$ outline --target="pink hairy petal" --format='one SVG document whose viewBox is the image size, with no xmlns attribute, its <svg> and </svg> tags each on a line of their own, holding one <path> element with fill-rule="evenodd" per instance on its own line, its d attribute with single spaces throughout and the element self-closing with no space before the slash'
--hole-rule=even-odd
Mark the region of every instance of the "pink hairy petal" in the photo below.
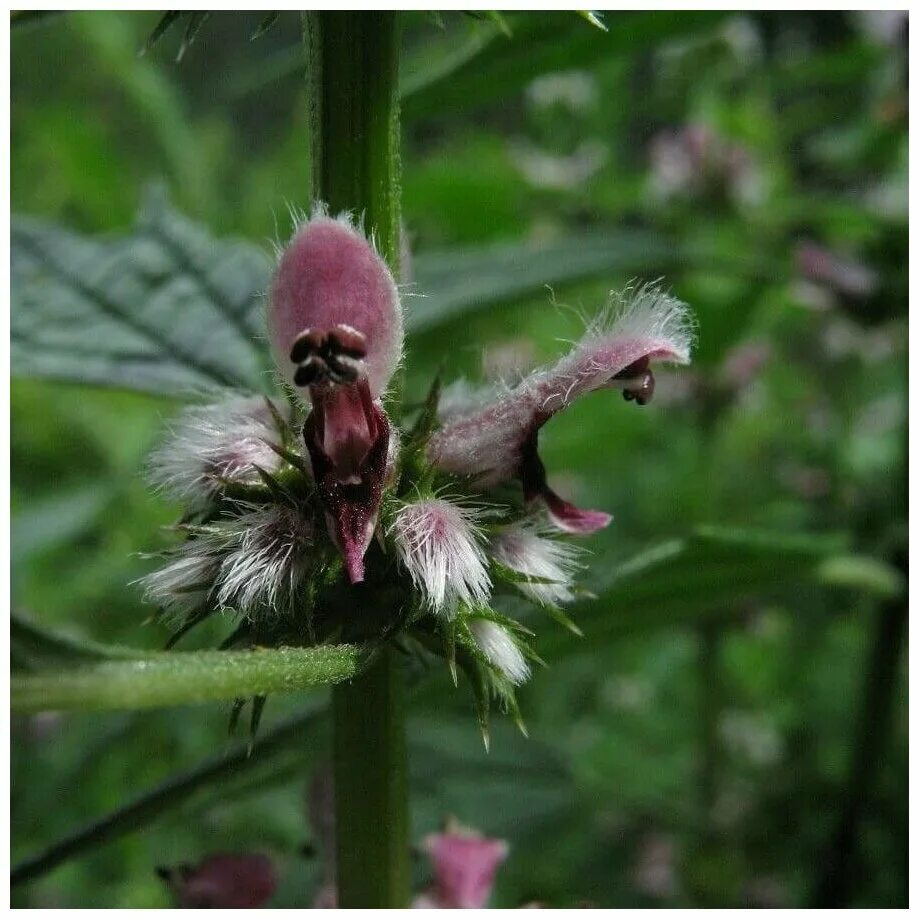
<svg viewBox="0 0 919 919">
<path fill-rule="evenodd" d="M 381 406 L 370 399 L 367 383 L 362 381 L 350 388 L 360 390 L 355 400 L 337 395 L 329 401 L 319 400 L 304 426 L 304 440 L 310 456 L 313 474 L 319 495 L 324 505 L 330 534 L 343 555 L 348 576 L 352 583 L 360 583 L 364 577 L 363 559 L 375 528 L 389 456 L 390 423 Z M 354 441 L 346 437 L 327 439 L 327 432 L 331 429 L 344 432 L 357 421 L 353 416 L 357 405 L 364 413 L 360 420 L 360 429 L 367 432 L 366 449 L 359 461 L 355 460 Z M 337 451 L 330 455 L 325 449 L 329 443 Z M 333 417 L 337 411 L 345 412 L 346 418 Z"/>
<path fill-rule="evenodd" d="M 367 351 L 362 363 L 374 399 L 381 394 L 400 360 L 403 337 L 402 317 L 397 289 L 389 268 L 363 235 L 344 220 L 318 216 L 302 225 L 281 257 L 271 290 L 268 314 L 269 331 L 277 365 L 287 379 L 293 382 L 297 365 L 291 361 L 291 350 L 296 340 L 307 328 L 323 336 L 339 325 L 354 329 L 365 338 Z"/>
<path fill-rule="evenodd" d="M 378 434 L 376 415 L 367 384 L 360 383 L 355 385 L 326 387 L 312 387 L 310 392 L 316 418 L 316 435 L 324 452 L 329 458 L 341 479 L 356 478 Z"/>
<path fill-rule="evenodd" d="M 523 488 L 525 502 L 541 501 L 545 506 L 550 518 L 559 529 L 577 535 L 588 535 L 607 526 L 613 519 L 611 515 L 601 511 L 583 510 L 564 500 L 548 486 L 545 467 L 538 453 L 538 440 L 539 430 L 546 419 L 542 416 L 537 416 L 530 433 L 524 442 L 519 470 Z"/>
<path fill-rule="evenodd" d="M 507 857 L 508 847 L 504 841 L 466 833 L 448 832 L 428 836 L 425 840 L 425 847 L 432 860 L 436 882 L 434 889 L 429 892 L 429 897 L 442 908 L 479 909 L 486 905 L 491 894 L 497 869 Z"/>
<path fill-rule="evenodd" d="M 447 424 L 431 438 L 429 456 L 434 464 L 445 471 L 475 478 L 482 487 L 492 485 L 518 474 L 527 438 L 557 412 L 567 408 L 578 396 L 609 386 L 623 386 L 616 376 L 651 361 L 688 362 L 691 336 L 684 305 L 648 284 L 619 299 L 617 316 L 611 323 L 602 319 L 590 329 L 572 351 L 550 368 L 536 371 L 511 390 L 483 408 Z"/>
</svg>

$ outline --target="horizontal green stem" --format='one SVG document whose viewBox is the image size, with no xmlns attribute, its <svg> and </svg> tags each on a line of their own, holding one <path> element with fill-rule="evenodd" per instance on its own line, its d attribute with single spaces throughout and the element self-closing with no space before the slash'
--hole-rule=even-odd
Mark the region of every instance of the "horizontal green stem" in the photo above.
<svg viewBox="0 0 919 919">
<path fill-rule="evenodd" d="M 353 677 L 358 671 L 362 655 L 357 645 L 338 645 L 310 648 L 287 648 L 232 652 L 210 651 L 159 653 L 139 660 L 107 661 L 55 671 L 13 675 L 11 682 L 11 703 L 14 711 L 25 713 L 48 710 L 140 709 L 297 691 L 325 684 L 334 684 Z"/>
</svg>

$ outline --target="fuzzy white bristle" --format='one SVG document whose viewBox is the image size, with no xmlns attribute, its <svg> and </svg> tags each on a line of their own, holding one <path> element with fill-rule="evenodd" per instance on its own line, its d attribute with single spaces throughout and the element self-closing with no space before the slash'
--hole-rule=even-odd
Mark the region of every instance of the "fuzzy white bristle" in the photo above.
<svg viewBox="0 0 919 919">
<path fill-rule="evenodd" d="M 216 599 L 218 606 L 232 608 L 243 613 L 249 613 L 257 609 L 275 611 L 291 603 L 306 571 L 306 557 L 313 540 L 313 522 L 296 508 L 274 504 L 254 508 L 234 519 L 227 525 L 224 538 L 225 553 L 218 573 Z"/>
<path fill-rule="evenodd" d="M 390 529 L 401 562 L 431 609 L 437 614 L 452 615 L 460 603 L 473 607 L 487 601 L 491 588 L 479 524 L 480 513 L 473 508 L 465 507 L 442 498 L 432 498 L 402 505 Z"/>
<path fill-rule="evenodd" d="M 668 351 L 667 361 L 674 363 L 688 363 L 695 334 L 693 319 L 688 305 L 661 288 L 660 282 L 645 282 L 618 292 L 611 290 L 606 308 L 588 326 L 583 341 L 631 338 L 657 342 Z"/>
<path fill-rule="evenodd" d="M 507 630 L 498 624 L 486 619 L 475 619 L 470 622 L 469 627 L 475 642 L 491 664 L 503 673 L 508 680 L 515 685 L 519 685 L 526 681 L 530 674 L 530 668 L 522 652 Z"/>
<path fill-rule="evenodd" d="M 521 592 L 538 603 L 559 605 L 570 602 L 573 598 L 571 587 L 580 565 L 581 549 L 557 539 L 557 531 L 536 519 L 526 519 L 503 528 L 495 534 L 490 543 L 490 549 L 495 558 L 505 566 L 522 575 L 547 581 L 552 583 L 533 583 L 521 582 L 516 585 Z"/>
<path fill-rule="evenodd" d="M 259 482 L 255 465 L 270 472 L 278 469 L 283 462 L 267 443 L 281 444 L 282 434 L 265 398 L 232 398 L 221 403 L 187 408 L 172 425 L 169 439 L 153 453 L 148 463 L 148 476 L 154 486 L 173 498 L 200 504 L 206 502 L 218 491 L 221 479 L 252 483 Z M 284 410 L 281 406 L 275 406 L 283 417 Z"/>
<path fill-rule="evenodd" d="M 213 545 L 207 540 L 190 540 L 183 545 L 176 556 L 165 566 L 145 576 L 137 582 L 143 586 L 145 601 L 160 607 L 164 614 L 181 618 L 195 610 L 208 596 L 219 566 L 219 557 L 215 554 Z"/>
<path fill-rule="evenodd" d="M 160 606 L 165 614 L 180 617 L 191 612 L 209 597 L 215 608 L 231 608 L 244 615 L 260 612 L 277 612 L 291 603 L 307 569 L 307 556 L 313 541 L 314 523 L 297 508 L 276 504 L 261 507 L 239 504 L 241 514 L 220 520 L 207 531 L 181 544 L 167 565 L 141 579 L 145 600 Z"/>
</svg>

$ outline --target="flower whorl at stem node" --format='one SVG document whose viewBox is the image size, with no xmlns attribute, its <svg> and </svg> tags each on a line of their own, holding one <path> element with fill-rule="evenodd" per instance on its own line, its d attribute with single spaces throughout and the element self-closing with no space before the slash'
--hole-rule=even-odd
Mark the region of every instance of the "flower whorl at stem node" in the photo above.
<svg viewBox="0 0 919 919">
<path fill-rule="evenodd" d="M 268 325 L 277 368 L 313 407 L 303 433 L 319 495 L 325 505 L 330 533 L 344 556 L 348 576 L 353 584 L 364 580 L 363 558 L 374 531 L 388 465 L 391 424 L 379 401 L 401 357 L 403 338 L 401 307 L 395 282 L 386 263 L 346 214 L 332 220 L 321 205 L 316 207 L 311 218 L 301 223 L 287 247 L 281 252 L 268 303 Z"/>
</svg>

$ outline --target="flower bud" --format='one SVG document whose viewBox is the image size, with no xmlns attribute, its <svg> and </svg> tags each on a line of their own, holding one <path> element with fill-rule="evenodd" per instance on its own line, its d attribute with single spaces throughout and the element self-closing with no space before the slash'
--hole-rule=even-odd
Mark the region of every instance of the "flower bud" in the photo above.
<svg viewBox="0 0 919 919">
<path fill-rule="evenodd" d="M 424 597 L 427 604 L 435 613 L 452 616 L 461 602 L 472 607 L 486 602 L 490 593 L 491 585 L 487 569 L 487 560 L 482 546 L 476 510 L 439 498 L 432 498 L 405 504 L 399 511 L 390 530 L 400 561 Z"/>
</svg>

